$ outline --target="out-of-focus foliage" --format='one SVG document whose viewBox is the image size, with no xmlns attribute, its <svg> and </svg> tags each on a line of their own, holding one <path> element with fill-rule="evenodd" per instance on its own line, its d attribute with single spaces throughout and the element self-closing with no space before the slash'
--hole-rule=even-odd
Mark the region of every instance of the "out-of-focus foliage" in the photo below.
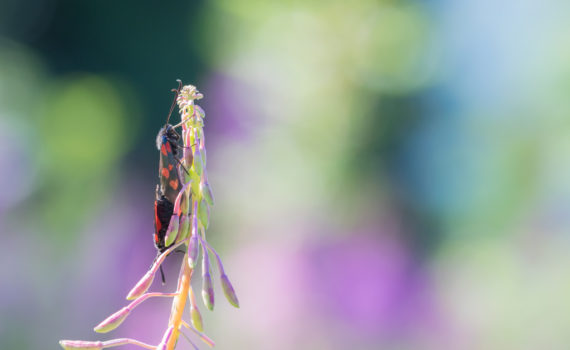
<svg viewBox="0 0 570 350">
<path fill-rule="evenodd" d="M 570 113 L 568 101 L 570 86 L 570 8 L 564 0 L 520 1 L 290 1 L 217 0 L 193 3 L 174 1 L 156 7 L 135 1 L 79 3 L 68 0 L 37 1 L 17 25 L 8 14 L 26 14 L 24 5 L 8 0 L 0 16 L 0 195 L 0 230 L 3 241 L 0 299 L 0 348 L 44 348 L 62 338 L 95 339 L 90 328 L 123 303 L 125 293 L 152 261 L 152 209 L 159 157 L 153 141 L 167 113 L 176 77 L 197 86 L 204 96 L 209 178 L 216 195 L 208 238 L 223 255 L 240 301 L 240 311 L 221 304 L 214 314 L 203 309 L 207 330 L 220 348 L 299 349 L 507 349 L 566 348 L 570 285 L 568 257 L 570 220 Z M 136 310 L 141 315 L 124 323 L 122 334 L 156 344 L 169 309 L 159 301 Z"/>
</svg>

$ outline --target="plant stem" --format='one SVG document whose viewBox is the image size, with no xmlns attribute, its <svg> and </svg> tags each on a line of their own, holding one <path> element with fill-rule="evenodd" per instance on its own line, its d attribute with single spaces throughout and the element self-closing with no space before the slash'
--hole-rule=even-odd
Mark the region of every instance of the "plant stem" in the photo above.
<svg viewBox="0 0 570 350">
<path fill-rule="evenodd" d="M 180 278 L 179 277 L 178 295 L 174 297 L 171 312 L 171 316 L 168 325 L 173 327 L 173 335 L 169 338 L 166 349 L 169 350 L 174 350 L 179 334 L 182 321 L 182 317 L 188 295 L 193 269 L 189 267 L 186 253 L 182 261 L 182 272 Z"/>
<path fill-rule="evenodd" d="M 153 350 L 157 348 L 156 347 L 142 342 L 134 339 L 124 338 L 119 338 L 121 339 L 108 340 L 110 341 L 103 342 L 104 348 L 106 348 L 125 345 L 130 344 Z"/>
</svg>

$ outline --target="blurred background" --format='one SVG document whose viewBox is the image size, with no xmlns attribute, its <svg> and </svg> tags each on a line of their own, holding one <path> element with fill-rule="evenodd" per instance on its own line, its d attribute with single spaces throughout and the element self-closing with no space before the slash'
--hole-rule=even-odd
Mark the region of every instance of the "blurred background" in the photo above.
<svg viewBox="0 0 570 350">
<path fill-rule="evenodd" d="M 208 174 L 216 199 L 207 236 L 222 256 L 241 303 L 239 311 L 226 302 L 216 279 L 217 303 L 213 313 L 200 304 L 207 334 L 223 349 L 569 349 L 570 306 L 570 3 L 564 0 L 526 1 L 379 0 L 270 2 L 249 0 L 171 1 L 156 5 L 139 1 L 3 0 L 0 6 L 0 202 L 0 349 L 57 349 L 59 339 L 103 340 L 128 336 L 157 345 L 167 324 L 171 300 L 148 300 L 114 332 L 99 336 L 91 328 L 126 303 L 124 296 L 149 267 L 156 253 L 152 242 L 154 189 L 157 182 L 158 156 L 154 140 L 166 117 L 178 78 L 197 87 L 206 97 L 198 102 L 206 112 Z M 154 290 L 174 290 L 181 253 L 166 262 L 167 286 L 154 283 Z M 178 349 L 192 348 L 182 338 Z"/>
</svg>

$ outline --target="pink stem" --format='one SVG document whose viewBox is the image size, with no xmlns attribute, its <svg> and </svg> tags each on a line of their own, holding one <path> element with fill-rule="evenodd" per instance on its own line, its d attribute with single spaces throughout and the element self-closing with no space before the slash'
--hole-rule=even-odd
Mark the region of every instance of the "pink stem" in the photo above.
<svg viewBox="0 0 570 350">
<path fill-rule="evenodd" d="M 204 342 L 205 342 L 208 346 L 213 347 L 215 346 L 215 342 L 208 337 L 203 333 L 199 331 L 189 324 L 183 320 L 182 319 L 182 324 L 193 332 Z"/>
<path fill-rule="evenodd" d="M 158 269 L 167 256 L 175 249 L 177 248 L 184 243 L 185 243 L 190 239 L 188 238 L 187 238 L 175 244 L 163 252 L 155 261 L 151 267 L 150 272 L 151 270 L 154 275 Z"/>
<path fill-rule="evenodd" d="M 127 309 L 132 310 L 141 303 L 145 301 L 147 299 L 153 297 L 173 297 L 179 294 L 177 293 L 168 293 L 155 292 L 151 293 L 147 293 L 142 295 L 136 299 L 127 306 Z"/>
<path fill-rule="evenodd" d="M 200 235 L 199 236 L 200 240 L 203 246 L 205 245 L 215 256 L 216 258 L 218 267 L 221 275 L 225 274 L 225 273 L 221 259 L 217 252 L 213 249 L 209 243 Z"/>
<path fill-rule="evenodd" d="M 115 339 L 103 342 L 103 347 L 105 348 L 118 346 L 127 345 L 127 344 L 136 345 L 145 348 L 153 350 L 157 349 L 156 348 L 156 347 L 139 341 L 134 339 L 126 338 L 118 338 L 120 339 Z"/>
</svg>

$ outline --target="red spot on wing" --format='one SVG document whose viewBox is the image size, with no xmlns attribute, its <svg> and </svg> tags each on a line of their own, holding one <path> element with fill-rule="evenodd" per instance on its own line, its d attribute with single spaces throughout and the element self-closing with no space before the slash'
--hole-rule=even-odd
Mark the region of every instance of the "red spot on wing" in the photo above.
<svg viewBox="0 0 570 350">
<path fill-rule="evenodd" d="M 165 156 L 167 156 L 167 150 L 164 143 L 163 143 L 161 147 L 161 153 Z M 167 142 L 166 145 L 169 145 Z"/>
<path fill-rule="evenodd" d="M 175 190 L 177 190 L 179 185 L 177 178 L 176 180 L 171 180 L 169 183 L 170 187 L 174 189 Z"/>
<path fill-rule="evenodd" d="M 172 153 L 172 150 L 169 142 L 167 142 L 166 145 L 166 150 L 168 153 Z"/>
<path fill-rule="evenodd" d="M 157 241 L 158 243 L 158 232 L 160 231 L 162 223 L 161 225 L 161 223 L 158 214 L 158 210 L 157 205 L 158 207 L 157 201 L 155 201 L 155 225 L 156 231 L 154 235 L 156 243 Z"/>
<path fill-rule="evenodd" d="M 171 164 L 168 165 L 168 170 L 172 170 L 173 169 L 173 165 Z"/>
<path fill-rule="evenodd" d="M 169 176 L 169 170 L 165 168 L 162 168 L 161 171 L 161 175 L 166 178 L 170 177 Z"/>
</svg>

